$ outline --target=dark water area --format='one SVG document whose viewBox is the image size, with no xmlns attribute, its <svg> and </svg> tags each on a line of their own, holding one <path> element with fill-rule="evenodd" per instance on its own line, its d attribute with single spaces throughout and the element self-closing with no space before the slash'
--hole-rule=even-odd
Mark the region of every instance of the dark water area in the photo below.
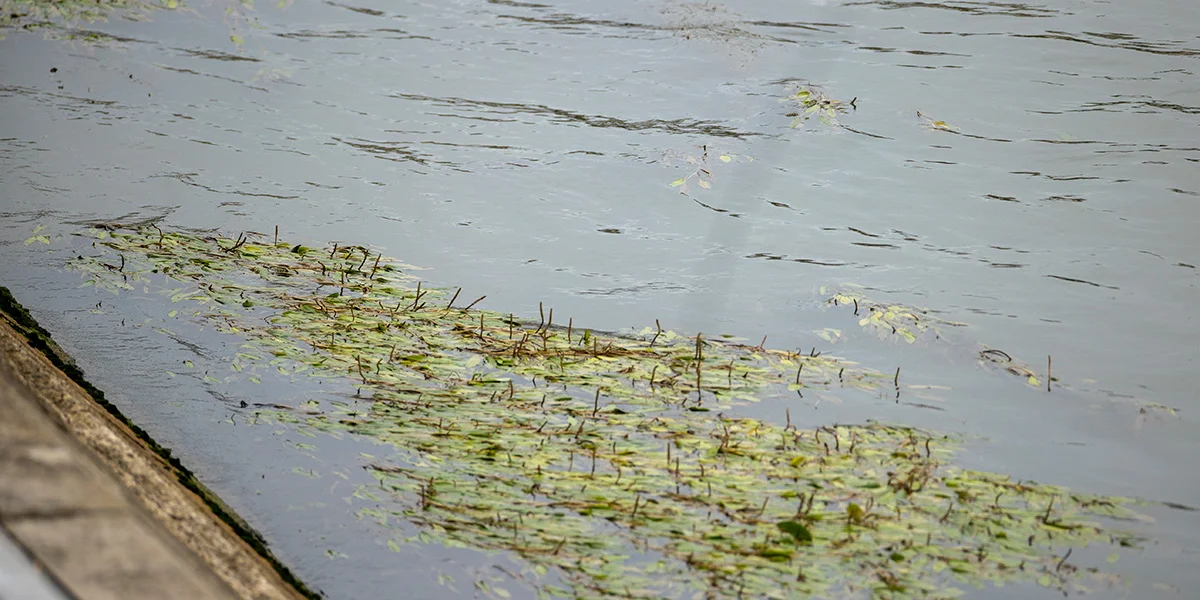
<svg viewBox="0 0 1200 600">
<path fill-rule="evenodd" d="M 362 455 L 387 451 L 354 437 L 312 439 L 284 426 L 249 426 L 254 403 L 297 406 L 342 384 L 280 377 L 255 385 L 211 379 L 238 343 L 182 319 L 167 319 L 170 303 L 150 294 L 112 295 L 86 287 L 60 266 L 87 245 L 69 234 L 92 222 L 154 220 L 192 230 L 272 232 L 301 243 L 365 243 L 417 266 L 430 286 L 461 286 L 487 308 L 537 319 L 539 302 L 589 327 L 615 331 L 661 323 L 679 332 L 727 333 L 778 348 L 817 348 L 903 377 L 902 397 L 849 395 L 791 406 L 791 415 L 816 423 L 891 421 L 968 435 L 963 465 L 1078 489 L 1157 501 L 1137 529 L 1152 542 L 1116 563 L 1131 587 L 1099 591 L 1099 596 L 1187 598 L 1200 582 L 1200 478 L 1193 463 L 1199 452 L 1200 306 L 1200 4 L 1167 1 L 931 2 L 518 2 L 461 0 L 453 2 L 301 2 L 252 8 L 220 1 L 61 29 L 5 30 L 0 54 L 0 278 L 79 361 L 93 381 L 251 522 L 304 580 L 334 598 L 435 597 L 449 594 L 438 573 L 454 574 L 459 597 L 474 594 L 470 580 L 501 576 L 517 559 L 428 544 L 388 548 L 394 534 L 357 515 L 351 494 L 366 482 Z M 912 345 L 860 328 L 849 307 L 828 307 L 822 288 L 850 285 L 879 302 L 925 307 L 962 326 Z M 1001 349 L 1043 375 L 1048 355 L 1058 382 L 1051 393 L 979 361 L 983 348 Z M 843 103 L 834 126 L 812 118 L 792 128 L 798 103 L 788 98 L 804 86 Z M 746 408 L 753 416 L 782 421 L 784 399 Z M 980 597 L 1028 597 L 1039 589 L 1019 587 L 970 592 Z M 837 344 L 815 334 L 839 329 Z"/>
</svg>

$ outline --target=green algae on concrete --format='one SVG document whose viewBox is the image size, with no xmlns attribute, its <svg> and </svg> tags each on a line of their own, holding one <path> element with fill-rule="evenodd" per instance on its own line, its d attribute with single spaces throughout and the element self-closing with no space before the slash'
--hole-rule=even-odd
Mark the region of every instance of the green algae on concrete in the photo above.
<svg viewBox="0 0 1200 600">
<path fill-rule="evenodd" d="M 114 224 L 87 231 L 97 252 L 68 262 L 90 285 L 107 291 L 156 290 L 178 305 L 165 316 L 205 322 L 246 341 L 231 363 L 231 376 L 256 380 L 263 370 L 341 379 L 358 391 L 351 402 L 308 402 L 302 410 L 259 411 L 262 420 L 286 422 L 304 432 L 362 436 L 395 448 L 396 458 L 364 464 L 378 483 L 357 489 L 360 515 L 386 526 L 400 522 L 419 525 L 418 537 L 392 539 L 391 544 L 417 542 L 513 553 L 528 565 L 521 577 L 546 597 L 771 597 L 816 596 L 953 597 L 966 587 L 1025 581 L 1065 591 L 1112 584 L 1114 576 L 1070 564 L 1069 549 L 1095 544 L 1118 546 L 1134 542 L 1108 527 L 1114 518 L 1134 517 L 1125 499 L 1078 494 L 1061 488 L 955 467 L 953 437 L 908 427 L 875 423 L 797 427 L 785 411 L 785 424 L 733 416 L 736 405 L 839 387 L 875 390 L 894 379 L 837 357 L 781 351 L 700 334 L 686 337 L 656 326 L 628 336 L 590 331 L 543 312 L 537 322 L 473 308 L 454 291 L 425 288 L 412 268 L 362 246 L 305 247 L 255 233 L 231 238 Z M 507 590 L 483 585 L 488 594 L 505 598 Z"/>
</svg>

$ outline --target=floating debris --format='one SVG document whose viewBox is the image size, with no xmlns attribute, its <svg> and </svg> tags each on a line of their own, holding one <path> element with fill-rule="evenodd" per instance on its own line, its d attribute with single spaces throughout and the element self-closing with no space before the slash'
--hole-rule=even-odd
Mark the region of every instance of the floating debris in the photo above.
<svg viewBox="0 0 1200 600">
<path fill-rule="evenodd" d="M 417 525 L 421 534 L 387 541 L 393 550 L 405 543 L 429 543 L 511 553 L 528 565 L 520 577 L 545 597 L 706 598 L 822 596 L 953 597 L 966 587 L 1026 580 L 1065 592 L 1114 583 L 1113 575 L 1069 564 L 1069 548 L 1095 544 L 1134 545 L 1135 539 L 1105 528 L 1109 518 L 1132 518 L 1128 500 L 1079 494 L 1064 489 L 956 467 L 951 462 L 955 438 L 914 428 L 883 424 L 797 426 L 786 409 L 784 425 L 735 415 L 735 406 L 767 397 L 837 386 L 873 390 L 892 383 L 894 378 L 815 351 L 806 355 L 665 330 L 659 325 L 628 336 L 597 332 L 558 322 L 543 309 L 537 322 L 455 305 L 459 292 L 426 288 L 409 267 L 362 246 L 305 247 L 249 233 L 231 239 L 149 228 L 88 230 L 100 255 L 72 259 L 68 265 L 99 289 L 157 288 L 186 314 L 247 340 L 235 360 L 245 376 L 267 369 L 339 379 L 358 389 L 354 402 L 308 403 L 301 410 L 261 409 L 255 421 L 287 423 L 303 432 L 361 436 L 395 448 L 393 458 L 363 457 L 377 483 L 356 489 L 360 515 L 386 526 L 395 520 Z M 900 322 L 913 315 L 885 312 L 880 323 Z"/>
</svg>

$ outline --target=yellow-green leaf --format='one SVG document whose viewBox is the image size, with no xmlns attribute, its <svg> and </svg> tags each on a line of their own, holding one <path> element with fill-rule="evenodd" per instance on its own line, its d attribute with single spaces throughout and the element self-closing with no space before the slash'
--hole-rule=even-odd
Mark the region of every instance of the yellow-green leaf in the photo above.
<svg viewBox="0 0 1200 600">
<path fill-rule="evenodd" d="M 856 523 L 861 522 L 865 514 L 862 508 L 857 503 L 850 503 L 847 507 L 846 512 L 851 522 Z"/>
<path fill-rule="evenodd" d="M 788 520 L 777 523 L 779 529 L 793 538 L 795 542 L 809 544 L 813 542 L 813 537 L 808 528 L 797 522 Z"/>
</svg>

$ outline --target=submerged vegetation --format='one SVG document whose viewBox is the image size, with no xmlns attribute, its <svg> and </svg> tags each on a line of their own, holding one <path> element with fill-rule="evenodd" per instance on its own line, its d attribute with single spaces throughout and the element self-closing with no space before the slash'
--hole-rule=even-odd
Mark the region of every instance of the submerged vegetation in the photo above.
<svg viewBox="0 0 1200 600">
<path fill-rule="evenodd" d="M 232 238 L 114 225 L 87 230 L 98 253 L 69 261 L 87 284 L 115 292 L 156 290 L 181 307 L 167 313 L 215 326 L 246 341 L 230 365 L 235 375 L 256 381 L 265 370 L 343 380 L 354 393 L 350 401 L 312 402 L 302 411 L 260 411 L 259 418 L 285 421 L 302 431 L 363 436 L 395 448 L 396 455 L 364 464 L 377 483 L 358 488 L 359 514 L 382 525 L 404 521 L 420 528 L 418 537 L 390 539 L 389 545 L 413 542 L 513 553 L 528 566 L 518 577 L 545 597 L 951 597 L 965 587 L 1023 581 L 1065 591 L 1112 583 L 1114 576 L 1070 563 L 1071 549 L 1092 544 L 1130 545 L 1134 540 L 1106 527 L 1115 518 L 1133 517 L 1125 499 L 1081 495 L 1065 489 L 955 467 L 953 437 L 894 424 L 793 424 L 789 409 L 781 409 L 782 424 L 737 416 L 738 404 L 841 387 L 873 390 L 892 384 L 894 378 L 818 352 L 786 352 L 701 334 L 686 337 L 656 326 L 628 336 L 590 331 L 543 311 L 537 322 L 475 307 L 453 291 L 426 288 L 409 267 L 362 246 L 306 247 L 256 233 Z M 914 316 L 885 310 L 878 322 L 897 323 Z M 481 585 L 492 596 L 508 597 L 507 589 Z"/>
</svg>

